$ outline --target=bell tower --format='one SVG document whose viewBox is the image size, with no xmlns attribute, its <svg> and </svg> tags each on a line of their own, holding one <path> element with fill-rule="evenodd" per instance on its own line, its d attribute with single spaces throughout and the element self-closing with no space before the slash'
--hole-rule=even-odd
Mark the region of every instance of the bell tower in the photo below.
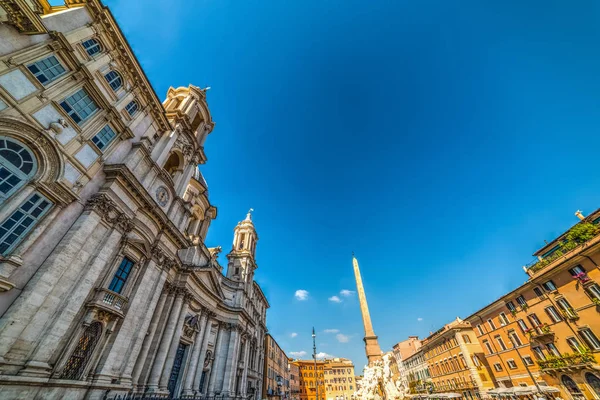
<svg viewBox="0 0 600 400">
<path fill-rule="evenodd" d="M 228 260 L 227 277 L 233 280 L 240 281 L 251 284 L 253 282 L 254 270 L 256 269 L 255 256 L 256 245 L 258 238 L 252 219 L 252 213 L 253 209 L 250 209 L 245 219 L 237 224 L 234 230 L 234 237 L 232 250 L 227 256 Z"/>
</svg>

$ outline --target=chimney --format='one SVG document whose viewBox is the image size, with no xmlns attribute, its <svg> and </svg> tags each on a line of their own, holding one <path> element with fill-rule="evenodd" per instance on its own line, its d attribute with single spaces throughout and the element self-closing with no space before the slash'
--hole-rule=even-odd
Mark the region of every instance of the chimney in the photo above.
<svg viewBox="0 0 600 400">
<path fill-rule="evenodd" d="M 577 210 L 575 213 L 575 214 L 580 220 L 584 220 L 585 217 L 580 210 Z"/>
</svg>

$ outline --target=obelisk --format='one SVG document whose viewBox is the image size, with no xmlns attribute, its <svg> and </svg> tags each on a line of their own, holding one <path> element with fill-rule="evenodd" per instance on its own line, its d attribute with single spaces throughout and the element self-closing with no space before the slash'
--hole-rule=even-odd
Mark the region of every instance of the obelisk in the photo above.
<svg viewBox="0 0 600 400">
<path fill-rule="evenodd" d="M 382 359 L 382 352 L 378 343 L 378 338 L 375 334 L 372 325 L 367 302 L 362 282 L 362 280 L 357 259 L 353 256 L 353 264 L 358 296 L 361 310 L 365 334 L 364 338 L 366 355 L 367 356 L 369 365 L 374 361 Z"/>
</svg>

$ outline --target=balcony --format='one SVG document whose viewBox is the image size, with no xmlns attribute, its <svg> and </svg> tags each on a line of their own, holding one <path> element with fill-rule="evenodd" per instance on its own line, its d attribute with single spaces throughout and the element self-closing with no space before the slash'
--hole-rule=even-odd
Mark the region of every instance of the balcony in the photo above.
<svg viewBox="0 0 600 400">
<path fill-rule="evenodd" d="M 102 309 L 118 316 L 122 318 L 125 317 L 123 311 L 127 304 L 128 300 L 127 298 L 121 295 L 104 288 L 95 288 L 96 292 L 94 296 L 90 302 L 88 302 L 88 306 Z"/>
<path fill-rule="evenodd" d="M 559 357 L 558 356 L 554 356 L 542 361 L 538 361 L 538 364 L 541 370 L 545 372 L 556 371 L 565 371 L 577 369 L 597 364 L 597 362 L 593 354 L 589 353 L 584 353 L 582 354 L 565 354 Z"/>
<path fill-rule="evenodd" d="M 554 337 L 554 333 L 548 324 L 537 326 L 529 329 L 525 331 L 529 336 L 529 340 L 535 340 L 540 342 L 544 342 L 553 341 Z"/>
</svg>

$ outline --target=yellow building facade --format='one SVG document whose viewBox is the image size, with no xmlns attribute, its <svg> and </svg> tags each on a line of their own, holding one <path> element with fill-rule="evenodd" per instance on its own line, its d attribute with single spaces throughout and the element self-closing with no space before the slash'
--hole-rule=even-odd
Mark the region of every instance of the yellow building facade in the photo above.
<svg viewBox="0 0 600 400">
<path fill-rule="evenodd" d="M 324 382 L 324 369 L 325 361 L 317 361 L 315 366 L 314 360 L 296 360 L 291 363 L 298 366 L 299 376 L 299 396 L 300 400 L 325 400 L 326 396 Z"/>
<path fill-rule="evenodd" d="M 357 389 L 354 379 L 354 366 L 351 360 L 340 358 L 335 358 L 331 360 L 326 360 L 324 367 L 324 374 L 326 394 L 327 400 L 349 400 Z"/>
<path fill-rule="evenodd" d="M 521 398 L 542 391 L 546 397 L 560 397 L 564 399 L 600 399 L 600 368 L 598 361 L 600 350 L 600 283 L 600 230 L 597 225 L 600 220 L 600 210 L 585 218 L 579 212 L 580 222 L 535 253 L 536 260 L 524 268 L 530 277 L 526 283 L 465 319 L 473 325 L 499 387 L 494 393 L 508 393 Z"/>
<path fill-rule="evenodd" d="M 475 336 L 471 324 L 458 318 L 423 340 L 421 349 L 428 367 L 430 375 L 427 388 L 431 395 L 443 397 L 449 394 L 471 400 L 483 398 L 484 393 L 494 388 L 494 383 L 481 347 Z"/>
</svg>

